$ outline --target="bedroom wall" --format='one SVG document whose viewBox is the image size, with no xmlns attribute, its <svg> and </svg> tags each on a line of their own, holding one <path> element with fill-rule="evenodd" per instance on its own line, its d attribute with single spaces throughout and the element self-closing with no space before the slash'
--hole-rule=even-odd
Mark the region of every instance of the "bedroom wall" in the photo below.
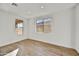
<svg viewBox="0 0 79 59">
<path fill-rule="evenodd" d="M 74 9 L 70 8 L 72 9 L 69 9 L 65 10 L 49 15 L 53 17 L 51 24 L 52 24 L 52 32 L 50 33 L 39 33 L 35 31 L 35 22 L 36 20 L 32 18 L 33 19 L 29 19 L 29 20 L 15 15 L 13 14 L 7 13 L 9 12 L 5 12 L 1 10 L 0 11 L 0 46 L 1 46 L 15 42 L 20 41 L 18 40 L 26 39 L 28 38 L 42 41 L 47 42 L 53 44 L 59 45 L 67 47 L 71 47 L 76 48 L 79 52 L 79 42 L 78 44 L 79 40 L 79 30 L 78 32 L 79 28 L 79 22 L 78 24 L 79 20 L 79 6 L 77 6 L 76 11 L 76 16 L 77 14 L 76 18 L 76 22 L 74 17 L 75 13 L 74 15 Z M 18 36 L 15 31 L 15 20 L 16 18 L 23 19 L 24 21 L 24 27 L 25 25 L 24 30 L 24 34 L 22 36 Z M 76 32 L 76 33 L 74 32 L 75 30 Z M 74 23 L 75 22 L 77 23 Z"/>
<path fill-rule="evenodd" d="M 76 8 L 76 48 L 79 52 L 79 3 Z"/>
<path fill-rule="evenodd" d="M 27 32 L 28 34 L 27 27 L 28 26 L 27 22 L 28 24 L 27 19 L 21 18 L 23 17 L 16 16 L 7 12 L 0 10 L 0 46 L 1 46 L 15 42 L 20 40 L 25 39 L 28 37 Z M 24 23 L 24 27 L 25 25 L 24 30 L 24 34 L 22 36 L 18 36 L 15 31 L 15 20 L 16 18 L 23 19 Z"/>
<path fill-rule="evenodd" d="M 29 20 L 29 38 L 42 41 L 49 42 L 47 43 L 55 44 L 67 47 L 72 47 L 71 44 L 71 25 L 72 13 L 71 9 L 67 9 L 69 10 L 64 10 L 54 14 L 51 14 L 52 18 L 53 17 L 52 21 L 51 25 L 52 23 L 52 32 L 48 33 L 40 33 L 35 31 L 35 21 L 37 20 L 33 19 Z"/>
</svg>

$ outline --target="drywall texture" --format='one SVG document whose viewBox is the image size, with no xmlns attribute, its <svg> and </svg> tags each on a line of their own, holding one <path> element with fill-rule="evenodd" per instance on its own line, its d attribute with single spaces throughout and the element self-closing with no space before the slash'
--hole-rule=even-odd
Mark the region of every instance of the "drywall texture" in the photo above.
<svg viewBox="0 0 79 59">
<path fill-rule="evenodd" d="M 52 17 L 51 26 L 52 24 L 52 32 L 48 33 L 42 33 L 36 32 L 36 28 L 35 21 L 37 21 L 33 18 L 29 18 L 28 20 L 24 18 L 17 16 L 14 14 L 14 15 L 7 12 L 1 11 L 0 9 L 0 46 L 1 46 L 12 43 L 18 41 L 29 38 L 41 41 L 44 41 L 49 43 L 63 46 L 68 47 L 77 48 L 75 49 L 79 50 L 79 45 L 78 47 L 79 43 L 78 44 L 79 40 L 79 7 L 77 4 L 76 10 L 71 9 L 73 8 L 65 10 L 64 10 L 53 14 L 53 12 L 50 16 Z M 18 36 L 15 31 L 15 20 L 16 18 L 23 19 L 24 21 L 24 34 L 22 36 Z M 76 13 L 74 12 L 75 10 L 76 12 Z M 76 14 L 76 19 L 75 17 Z"/>
<path fill-rule="evenodd" d="M 76 23 L 76 48 L 79 52 L 79 5 L 77 5 L 76 10 L 76 21 L 75 19 Z"/>
<path fill-rule="evenodd" d="M 36 29 L 35 22 L 37 20 L 33 19 L 29 20 L 29 38 L 30 38 L 38 40 L 47 42 L 55 44 L 64 46 L 68 47 L 72 47 L 71 44 L 71 23 L 72 13 L 71 9 L 67 10 L 64 10 L 54 14 L 51 14 L 51 15 L 53 18 L 51 23 L 52 27 L 51 29 L 53 30 L 49 33 L 44 33 L 36 32 L 35 29 Z"/>
<path fill-rule="evenodd" d="M 1 46 L 11 43 L 21 40 L 27 38 L 27 27 L 28 23 L 27 25 L 27 20 L 22 19 L 24 20 L 24 27 L 25 25 L 24 30 L 24 34 L 22 36 L 18 36 L 15 31 L 15 20 L 16 18 L 23 19 L 21 17 L 17 16 L 15 16 L 7 12 L 5 12 L 0 10 L 0 46 Z"/>
<path fill-rule="evenodd" d="M 35 21 L 37 21 L 33 19 L 29 20 L 29 38 L 35 39 L 48 42 L 51 43 L 60 45 L 68 47 L 71 47 L 71 21 L 72 15 L 71 17 L 72 11 L 70 10 L 66 10 L 62 11 L 58 13 L 51 15 L 52 17 L 52 24 L 51 22 L 52 26 L 52 29 L 51 27 L 52 31 L 49 33 L 40 33 L 35 31 L 36 26 L 35 25 Z"/>
</svg>

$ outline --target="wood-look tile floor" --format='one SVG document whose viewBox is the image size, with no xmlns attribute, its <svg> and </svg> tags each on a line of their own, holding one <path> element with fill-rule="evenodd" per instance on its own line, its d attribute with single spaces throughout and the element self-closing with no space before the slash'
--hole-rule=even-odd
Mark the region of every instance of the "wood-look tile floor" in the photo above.
<svg viewBox="0 0 79 59">
<path fill-rule="evenodd" d="M 21 41 L 8 45 L 1 47 L 0 48 L 0 53 L 3 53 L 0 55 L 5 55 L 5 54 L 10 52 L 16 49 L 17 48 L 19 48 L 19 50 L 17 54 L 17 56 L 78 56 L 79 55 L 75 49 L 62 47 L 63 46 L 58 46 L 56 45 L 43 42 L 29 39 L 28 39 Z"/>
</svg>

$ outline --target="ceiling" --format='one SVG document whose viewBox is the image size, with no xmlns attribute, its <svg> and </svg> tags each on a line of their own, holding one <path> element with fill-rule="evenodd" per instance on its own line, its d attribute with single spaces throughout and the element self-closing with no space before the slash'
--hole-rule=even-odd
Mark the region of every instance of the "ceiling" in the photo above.
<svg viewBox="0 0 79 59">
<path fill-rule="evenodd" d="M 73 7 L 75 4 L 73 3 L 17 3 L 16 2 L 17 6 L 15 6 L 10 3 L 0 3 L 0 10 L 6 11 L 10 13 L 12 13 L 16 15 L 17 15 L 28 18 L 29 17 L 31 17 L 43 15 L 53 13 L 63 10 Z"/>
</svg>

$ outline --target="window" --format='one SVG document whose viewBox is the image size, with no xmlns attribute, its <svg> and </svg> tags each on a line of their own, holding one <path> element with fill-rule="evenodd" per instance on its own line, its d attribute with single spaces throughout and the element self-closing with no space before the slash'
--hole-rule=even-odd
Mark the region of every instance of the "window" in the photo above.
<svg viewBox="0 0 79 59">
<path fill-rule="evenodd" d="M 23 24 L 23 20 L 16 19 L 15 24 L 16 29 L 16 33 L 19 35 L 22 35 L 23 33 L 23 28 L 24 28 Z"/>
<path fill-rule="evenodd" d="M 37 18 L 36 23 L 36 31 L 38 32 L 42 32 L 46 33 L 51 32 L 51 19 L 53 18 L 49 17 L 43 17 L 41 18 Z"/>
</svg>

